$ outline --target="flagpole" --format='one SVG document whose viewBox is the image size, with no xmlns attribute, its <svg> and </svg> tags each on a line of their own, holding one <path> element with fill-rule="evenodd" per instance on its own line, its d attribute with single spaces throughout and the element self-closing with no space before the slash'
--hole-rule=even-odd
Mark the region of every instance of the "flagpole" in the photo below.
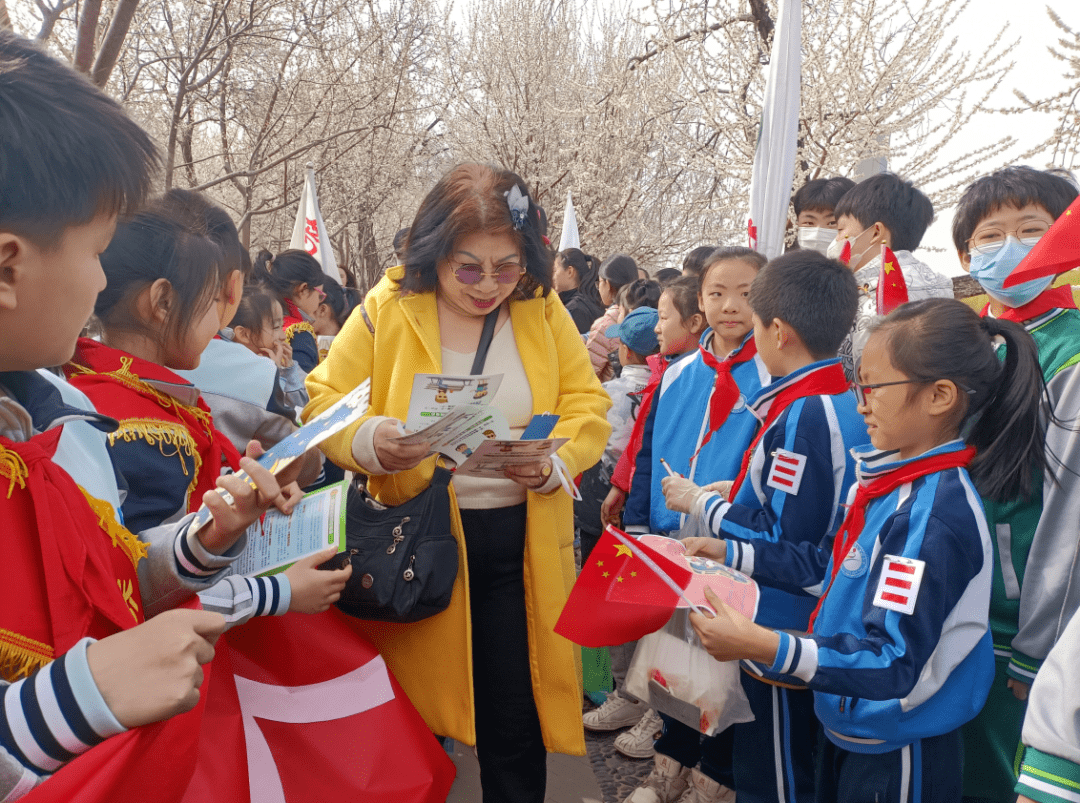
<svg viewBox="0 0 1080 803">
<path fill-rule="evenodd" d="M 712 610 L 699 606 L 686 597 L 683 589 L 649 556 L 637 545 L 635 540 L 624 536 L 620 531 L 608 525 L 606 529 L 618 540 L 630 549 L 634 556 L 642 560 L 645 564 L 651 570 L 694 611 L 712 619 L 716 614 Z"/>
</svg>

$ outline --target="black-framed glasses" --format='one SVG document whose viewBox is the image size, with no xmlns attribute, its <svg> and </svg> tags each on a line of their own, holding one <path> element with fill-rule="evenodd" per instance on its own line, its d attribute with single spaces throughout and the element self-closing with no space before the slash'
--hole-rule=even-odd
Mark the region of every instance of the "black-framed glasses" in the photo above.
<svg viewBox="0 0 1080 803">
<path fill-rule="evenodd" d="M 494 271 L 490 273 L 485 273 L 481 265 L 473 263 L 460 264 L 452 270 L 456 279 L 463 284 L 470 285 L 476 284 L 481 281 L 484 276 L 492 276 L 499 284 L 513 284 L 517 282 L 525 270 L 520 264 L 507 262 L 496 266 Z"/>
<path fill-rule="evenodd" d="M 867 384 L 862 384 L 858 382 L 852 382 L 852 390 L 860 404 L 864 404 L 868 403 L 869 395 L 870 391 L 880 388 L 890 386 L 908 384 L 925 384 L 922 380 L 909 379 L 890 382 Z"/>
</svg>

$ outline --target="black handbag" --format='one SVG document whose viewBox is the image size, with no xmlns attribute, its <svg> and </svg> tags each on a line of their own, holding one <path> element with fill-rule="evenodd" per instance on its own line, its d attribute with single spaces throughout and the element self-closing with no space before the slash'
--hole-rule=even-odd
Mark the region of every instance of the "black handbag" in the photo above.
<svg viewBox="0 0 1080 803">
<path fill-rule="evenodd" d="M 363 620 L 402 622 L 415 622 L 439 613 L 449 606 L 458 569 L 458 546 L 451 529 L 449 490 L 452 472 L 437 464 L 429 488 L 402 504 L 392 507 L 381 504 L 356 482 L 349 488 L 346 513 L 346 556 L 354 570 L 336 605 L 345 613 Z M 498 314 L 498 309 L 487 315 L 471 373 L 482 372 Z"/>
<path fill-rule="evenodd" d="M 401 622 L 417 621 L 441 612 L 449 605 L 458 569 L 458 546 L 451 531 L 448 486 L 452 475 L 450 471 L 440 466 L 435 469 L 430 486 L 412 499 L 396 507 L 383 506 L 365 490 L 352 486 L 348 495 L 346 517 L 347 556 L 353 567 L 353 573 L 337 604 L 342 611 L 359 619 Z"/>
</svg>

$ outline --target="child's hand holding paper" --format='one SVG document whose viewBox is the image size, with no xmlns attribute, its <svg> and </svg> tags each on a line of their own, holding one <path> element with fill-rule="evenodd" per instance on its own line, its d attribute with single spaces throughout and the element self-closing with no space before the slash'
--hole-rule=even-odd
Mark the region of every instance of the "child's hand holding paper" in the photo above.
<svg viewBox="0 0 1080 803">
<path fill-rule="evenodd" d="M 291 598 L 289 611 L 312 614 L 323 612 L 340 599 L 340 595 L 352 573 L 352 563 L 346 563 L 344 568 L 335 570 L 320 570 L 318 566 L 334 557 L 338 552 L 338 548 L 334 546 L 296 562 L 285 571 L 284 575 L 289 578 L 291 589 Z"/>
</svg>

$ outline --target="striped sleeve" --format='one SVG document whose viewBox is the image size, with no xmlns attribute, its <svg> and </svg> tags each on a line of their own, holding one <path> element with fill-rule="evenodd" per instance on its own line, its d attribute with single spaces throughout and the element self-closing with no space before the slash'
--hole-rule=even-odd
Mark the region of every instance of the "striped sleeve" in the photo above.
<svg viewBox="0 0 1080 803">
<path fill-rule="evenodd" d="M 284 573 L 267 577 L 247 577 L 231 574 L 198 595 L 203 609 L 221 613 L 230 627 L 244 623 L 254 616 L 281 615 L 287 612 L 291 603 L 291 585 Z"/>
<path fill-rule="evenodd" d="M 214 554 L 203 547 L 197 536 L 189 527 L 181 527 L 175 538 L 173 550 L 179 575 L 183 578 L 199 580 L 214 575 L 230 565 L 243 550 L 247 542 L 247 533 L 243 534 L 237 542 L 225 553 L 221 555 Z"/>
<path fill-rule="evenodd" d="M 1044 753 L 1030 746 L 1026 749 L 1015 791 L 1039 803 L 1080 803 L 1080 766 L 1064 758 Z"/>
<path fill-rule="evenodd" d="M 110 737 L 126 730 L 116 719 L 103 699 L 90 671 L 86 651 L 92 639 L 86 638 L 77 643 L 69 652 L 30 676 L 0 689 L 0 800 L 14 800 L 28 793 L 45 776 L 55 772 L 66 763 Z"/>
</svg>

